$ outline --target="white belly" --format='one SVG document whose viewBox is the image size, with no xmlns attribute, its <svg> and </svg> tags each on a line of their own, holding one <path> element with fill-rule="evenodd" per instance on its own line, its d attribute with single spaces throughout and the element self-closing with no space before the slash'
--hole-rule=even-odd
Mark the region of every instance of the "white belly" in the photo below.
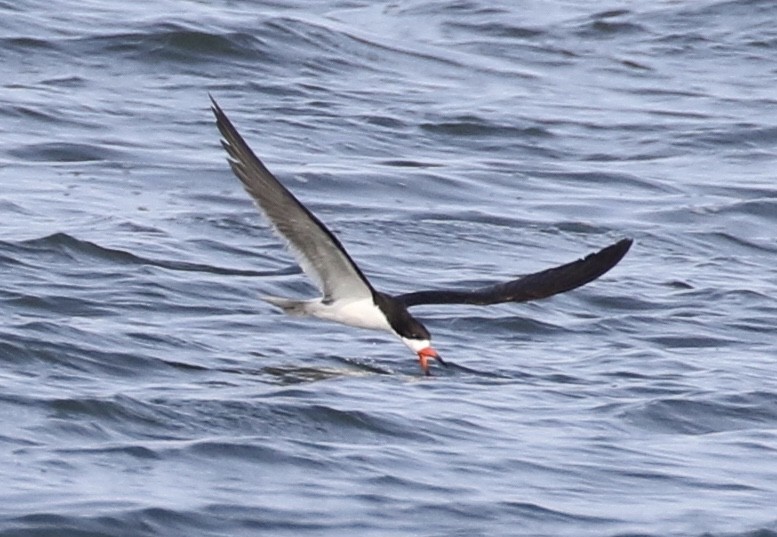
<svg viewBox="0 0 777 537">
<path fill-rule="evenodd" d="M 306 313 L 312 316 L 352 326 L 369 329 L 394 332 L 382 311 L 375 305 L 371 299 L 360 299 L 346 302 L 340 301 L 330 304 L 318 302 L 307 303 Z"/>
</svg>

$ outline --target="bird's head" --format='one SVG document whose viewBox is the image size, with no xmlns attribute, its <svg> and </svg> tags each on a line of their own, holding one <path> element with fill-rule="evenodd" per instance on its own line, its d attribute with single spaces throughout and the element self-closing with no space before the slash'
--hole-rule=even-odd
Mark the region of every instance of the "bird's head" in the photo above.
<svg viewBox="0 0 777 537">
<path fill-rule="evenodd" d="M 424 374 L 430 376 L 429 360 L 435 360 L 444 366 L 445 364 L 439 354 L 431 345 L 429 332 L 419 323 L 420 330 L 416 330 L 411 332 L 407 335 L 400 336 L 405 345 L 418 355 L 419 361 Z"/>
<path fill-rule="evenodd" d="M 428 360 L 437 360 L 440 364 L 445 365 L 437 352 L 431 345 L 431 337 L 425 326 L 411 315 L 404 304 L 387 295 L 380 293 L 376 293 L 375 298 L 379 306 L 386 314 L 392 329 L 411 350 L 417 354 L 422 369 L 426 375 L 430 375 Z"/>
</svg>

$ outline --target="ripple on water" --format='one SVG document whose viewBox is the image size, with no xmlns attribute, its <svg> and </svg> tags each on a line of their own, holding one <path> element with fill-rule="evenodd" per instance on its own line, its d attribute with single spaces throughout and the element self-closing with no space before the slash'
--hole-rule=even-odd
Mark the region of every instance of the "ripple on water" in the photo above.
<svg viewBox="0 0 777 537">
<path fill-rule="evenodd" d="M 725 396 L 714 394 L 654 399 L 638 407 L 625 410 L 623 417 L 640 427 L 667 434 L 700 435 L 742 430 L 758 429 L 774 421 L 777 416 L 777 398 L 770 393 L 736 394 Z"/>
</svg>

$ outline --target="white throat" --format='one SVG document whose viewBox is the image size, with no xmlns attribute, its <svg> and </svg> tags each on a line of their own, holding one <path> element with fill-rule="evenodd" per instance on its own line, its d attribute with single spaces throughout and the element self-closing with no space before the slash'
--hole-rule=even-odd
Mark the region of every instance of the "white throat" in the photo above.
<svg viewBox="0 0 777 537">
<path fill-rule="evenodd" d="M 413 339 L 402 337 L 401 338 L 404 344 L 416 353 L 418 353 L 422 350 L 428 348 L 431 344 L 429 340 L 423 340 Z"/>
</svg>

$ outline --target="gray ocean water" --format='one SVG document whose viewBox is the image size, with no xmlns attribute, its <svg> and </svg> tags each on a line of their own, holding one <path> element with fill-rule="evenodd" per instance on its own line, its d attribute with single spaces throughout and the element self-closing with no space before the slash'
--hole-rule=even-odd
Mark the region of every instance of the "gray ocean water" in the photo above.
<svg viewBox="0 0 777 537">
<path fill-rule="evenodd" d="M 626 536 L 777 537 L 777 2 L 716 0 L 635 2 L 434 0 L 300 2 L 162 0 L 158 2 L 0 0 L 0 536 Z M 497 281 L 573 260 L 626 236 L 636 243 L 619 267 L 587 287 L 540 302 L 489 307 L 431 306 L 414 310 L 433 332 L 436 347 L 452 366 L 424 379 L 411 352 L 387 335 L 283 315 L 258 299 L 261 294 L 312 296 L 313 289 L 230 173 L 208 105 L 210 91 L 269 167 L 336 232 L 377 288 L 390 292 Z"/>
</svg>

